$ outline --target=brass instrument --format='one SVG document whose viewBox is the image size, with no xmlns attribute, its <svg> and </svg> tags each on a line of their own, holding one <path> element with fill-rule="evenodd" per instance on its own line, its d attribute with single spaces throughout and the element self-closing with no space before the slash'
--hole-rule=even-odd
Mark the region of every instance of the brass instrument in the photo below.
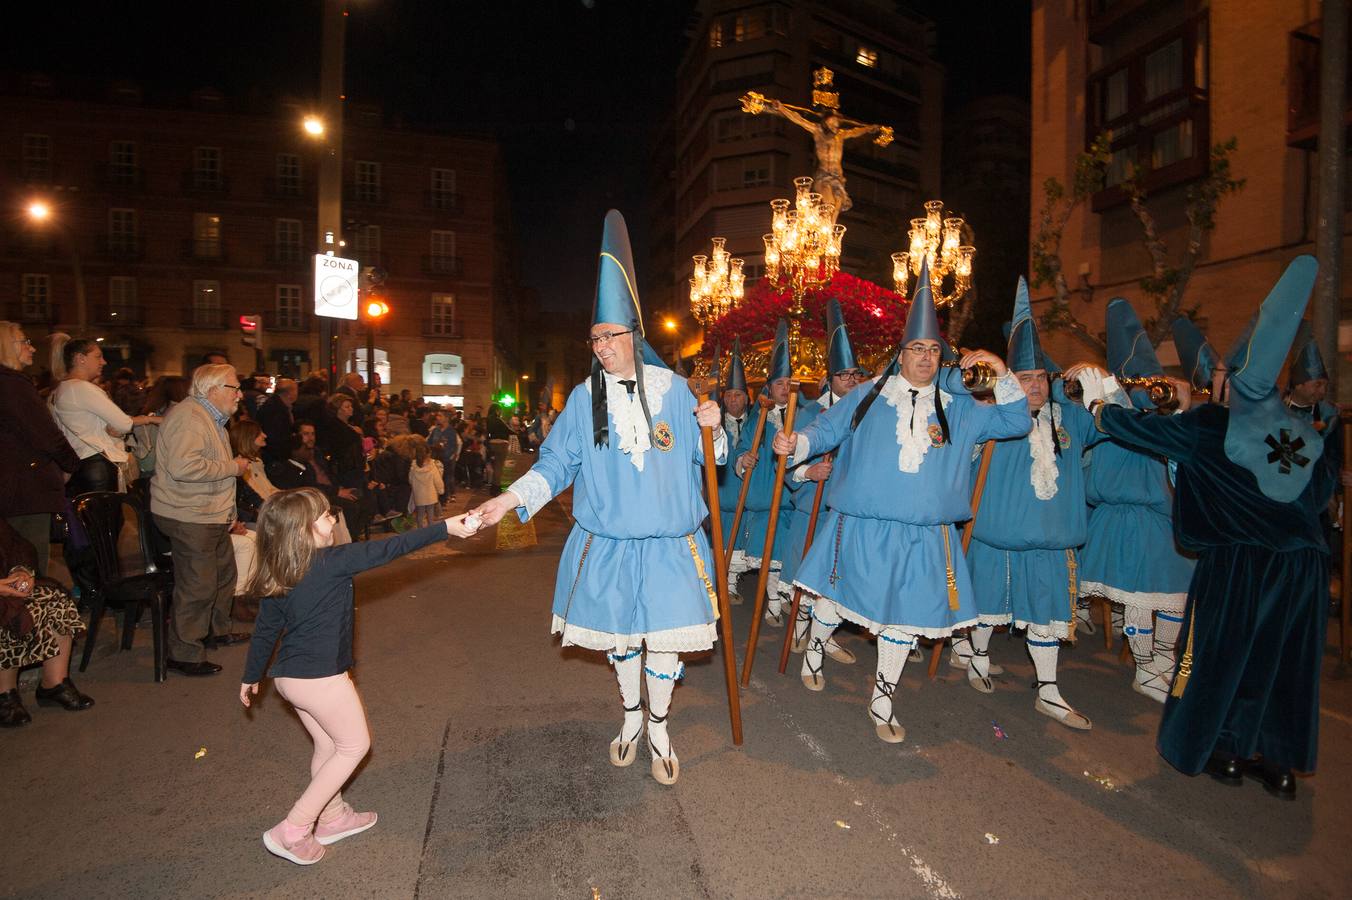
<svg viewBox="0 0 1352 900">
<path fill-rule="evenodd" d="M 1150 400 L 1160 413 L 1171 413 L 1180 406 L 1175 385 L 1171 380 L 1162 376 L 1149 376 L 1133 378 L 1120 378 L 1119 382 L 1125 390 L 1140 389 L 1146 391 Z"/>
<path fill-rule="evenodd" d="M 999 376 L 995 372 L 994 368 L 987 363 L 978 361 L 973 365 L 961 370 L 962 383 L 966 389 L 973 393 L 986 393 L 993 392 Z M 956 361 L 941 363 L 942 367 L 949 368 L 959 367 Z"/>
<path fill-rule="evenodd" d="M 1063 375 L 1056 376 L 1061 379 L 1063 384 L 1063 391 L 1067 399 L 1076 403 L 1081 403 L 1083 400 L 1083 386 L 1078 379 L 1066 380 Z"/>
</svg>

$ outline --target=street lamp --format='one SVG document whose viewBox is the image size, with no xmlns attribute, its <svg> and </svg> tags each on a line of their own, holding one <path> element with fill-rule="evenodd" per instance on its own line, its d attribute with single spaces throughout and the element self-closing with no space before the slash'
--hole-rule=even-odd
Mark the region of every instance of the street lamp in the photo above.
<svg viewBox="0 0 1352 900">
<path fill-rule="evenodd" d="M 54 218 L 51 204 L 40 198 L 34 198 L 25 207 L 25 213 L 29 221 L 36 227 L 50 227 L 56 229 L 66 241 L 69 250 L 71 266 L 75 287 L 77 311 L 77 334 L 84 335 L 87 325 L 87 306 L 85 286 L 81 263 L 76 242 L 58 220 Z"/>
<path fill-rule="evenodd" d="M 671 340 L 672 356 L 673 365 L 678 365 L 680 360 L 679 351 L 679 327 L 677 321 L 671 317 L 665 317 L 662 324 L 665 330 L 669 335 Z"/>
<path fill-rule="evenodd" d="M 304 131 L 309 135 L 313 137 L 322 137 L 325 132 L 325 126 L 321 118 L 313 115 L 305 117 L 302 124 Z"/>
</svg>

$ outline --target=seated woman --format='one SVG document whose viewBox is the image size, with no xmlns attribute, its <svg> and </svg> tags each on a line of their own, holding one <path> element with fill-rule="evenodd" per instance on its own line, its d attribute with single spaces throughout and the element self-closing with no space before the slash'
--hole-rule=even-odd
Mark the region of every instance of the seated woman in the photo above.
<svg viewBox="0 0 1352 900">
<path fill-rule="evenodd" d="M 247 524 L 256 522 L 261 505 L 277 491 L 266 474 L 259 450 L 266 445 L 266 438 L 260 426 L 252 420 L 242 419 L 230 422 L 229 432 L 232 454 L 249 460 L 249 466 L 236 482 L 236 517 L 231 529 L 231 540 L 237 568 L 235 596 L 241 595 L 254 570 L 256 555 L 256 536 Z"/>
<path fill-rule="evenodd" d="M 35 694 L 39 706 L 59 705 L 70 711 L 84 710 L 94 705 L 94 699 L 80 693 L 68 675 L 73 636 L 84 628 L 73 600 L 63 587 L 48 578 L 35 577 L 36 555 L 32 545 L 23 539 L 4 519 L 0 517 L 0 570 L 8 574 L 0 580 L 0 728 L 26 725 L 32 720 L 20 697 L 16 682 L 20 668 L 41 663 L 42 667 L 41 683 Z"/>
</svg>

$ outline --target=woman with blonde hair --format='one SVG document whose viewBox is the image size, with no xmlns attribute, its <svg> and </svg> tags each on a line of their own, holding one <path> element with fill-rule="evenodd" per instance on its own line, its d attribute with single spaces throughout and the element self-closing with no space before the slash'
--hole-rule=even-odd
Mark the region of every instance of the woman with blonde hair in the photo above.
<svg viewBox="0 0 1352 900">
<path fill-rule="evenodd" d="M 126 485 L 122 468 L 130 458 L 123 438 L 138 425 L 161 423 L 160 417 L 153 415 L 128 416 L 94 381 L 101 376 L 105 363 L 101 347 L 95 340 L 71 339 L 69 335 L 53 334 L 51 356 L 53 375 L 60 379 L 49 401 L 57 423 L 80 459 L 80 466 L 66 488 L 72 496 L 91 491 L 125 491 Z"/>
<path fill-rule="evenodd" d="M 378 821 L 375 812 L 355 812 L 339 792 L 370 749 L 370 736 L 362 703 L 347 672 L 352 667 L 353 577 L 452 535 L 465 539 L 478 528 L 467 524 L 463 515 L 385 540 L 334 546 L 334 515 L 324 494 L 313 488 L 278 491 L 264 504 L 258 520 L 258 565 L 248 592 L 262 598 L 239 692 L 240 702 L 248 708 L 280 637 L 270 672 L 278 693 L 292 705 L 314 742 L 309 784 L 284 819 L 262 835 L 267 851 L 300 865 L 316 864 L 325 853 L 325 846 L 369 829 Z"/>
</svg>

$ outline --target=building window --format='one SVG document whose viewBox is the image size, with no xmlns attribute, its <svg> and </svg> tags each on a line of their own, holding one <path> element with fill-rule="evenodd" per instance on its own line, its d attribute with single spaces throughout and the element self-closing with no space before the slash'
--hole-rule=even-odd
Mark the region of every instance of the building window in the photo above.
<svg viewBox="0 0 1352 900">
<path fill-rule="evenodd" d="M 30 273 L 24 273 L 21 278 L 22 313 L 26 320 L 46 318 L 50 312 L 50 299 L 51 295 L 50 276 L 46 274 Z"/>
<path fill-rule="evenodd" d="M 278 284 L 275 289 L 275 327 L 288 330 L 300 330 L 303 326 L 302 303 L 302 289 L 300 285 L 290 284 Z"/>
<path fill-rule="evenodd" d="M 136 255 L 138 251 L 137 216 L 136 209 L 112 208 L 109 212 L 108 253 L 116 257 L 128 257 Z"/>
<path fill-rule="evenodd" d="M 300 196 L 302 192 L 300 160 L 298 154 L 286 153 L 278 153 L 276 157 L 275 179 L 276 191 L 279 196 L 295 197 Z"/>
<path fill-rule="evenodd" d="M 431 168 L 430 173 L 430 198 L 432 208 L 445 210 L 454 208 L 456 204 L 456 170 L 444 168 Z"/>
<path fill-rule="evenodd" d="M 204 259 L 219 259 L 222 255 L 222 238 L 221 219 L 220 215 L 211 213 L 195 213 L 194 222 L 192 253 L 194 257 Z"/>
<path fill-rule="evenodd" d="M 193 280 L 192 304 L 190 323 L 198 327 L 221 327 L 223 323 L 220 286 L 219 282 L 214 280 Z"/>
<path fill-rule="evenodd" d="M 728 143 L 783 134 L 782 119 L 770 116 L 749 116 L 738 111 L 730 111 L 718 115 L 714 120 L 714 128 L 715 140 L 719 143 Z"/>
<path fill-rule="evenodd" d="M 200 190 L 222 190 L 223 184 L 221 151 L 219 147 L 199 146 L 194 149 L 192 178 L 194 188 Z"/>
<path fill-rule="evenodd" d="M 429 334 L 436 335 L 453 335 L 455 331 L 455 300 L 453 294 L 445 293 L 436 293 L 431 296 L 431 313 Z"/>
<path fill-rule="evenodd" d="M 737 190 L 771 184 L 773 177 L 773 162 L 771 156 L 766 154 L 718 160 L 715 164 L 715 190 L 720 192 Z"/>
<path fill-rule="evenodd" d="M 51 146 L 49 134 L 24 133 L 22 140 L 22 175 L 25 180 L 44 182 L 51 180 Z"/>
<path fill-rule="evenodd" d="M 876 68 L 878 60 L 878 52 L 862 45 L 858 47 L 855 57 L 855 62 L 860 65 L 869 68 Z"/>
<path fill-rule="evenodd" d="M 381 198 L 381 163 L 367 160 L 355 160 L 355 200 L 363 202 L 379 202 Z"/>
<path fill-rule="evenodd" d="M 445 230 L 434 230 L 430 233 L 429 256 L 429 271 L 436 273 L 449 273 L 454 271 L 456 267 L 456 232 Z"/>
<path fill-rule="evenodd" d="M 721 48 L 724 44 L 724 32 L 722 20 L 714 20 L 709 27 L 709 48 Z"/>
<path fill-rule="evenodd" d="M 137 177 L 138 161 L 137 144 L 133 141 L 119 141 L 111 141 L 109 148 L 109 167 L 108 171 L 109 183 L 113 185 L 130 185 L 135 184 Z"/>
<path fill-rule="evenodd" d="M 280 219 L 275 219 L 275 240 L 274 249 L 276 262 L 287 263 L 295 263 L 300 261 L 302 256 L 301 235 L 301 221 L 296 219 Z"/>
<path fill-rule="evenodd" d="M 124 276 L 111 276 L 109 280 L 108 299 L 109 322 L 135 323 L 138 318 L 138 295 L 136 278 Z"/>
<path fill-rule="evenodd" d="M 357 260 L 365 265 L 379 265 L 381 253 L 381 227 L 374 225 L 359 225 L 355 230 L 353 237 L 353 244 Z"/>
<path fill-rule="evenodd" d="M 1151 191 L 1204 176 L 1207 166 L 1209 103 L 1207 67 L 1207 21 L 1205 13 L 1165 33 L 1147 45 L 1113 60 L 1087 79 L 1088 139 L 1107 134 L 1110 156 L 1105 179 L 1106 189 L 1094 197 L 1094 208 L 1099 211 L 1127 199 L 1119 185 L 1136 175 L 1143 189 Z"/>
</svg>

